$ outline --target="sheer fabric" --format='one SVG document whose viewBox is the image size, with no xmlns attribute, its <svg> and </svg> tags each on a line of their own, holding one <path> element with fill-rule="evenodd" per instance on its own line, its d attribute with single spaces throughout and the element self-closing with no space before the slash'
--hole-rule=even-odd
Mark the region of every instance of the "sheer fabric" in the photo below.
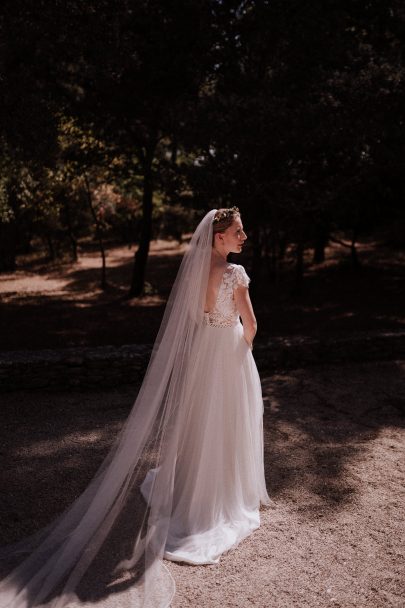
<svg viewBox="0 0 405 608">
<path fill-rule="evenodd" d="M 235 304 L 234 292 L 239 285 L 248 286 L 249 279 L 242 266 L 230 264 L 224 272 L 213 311 L 205 314 L 205 321 L 198 347 L 191 355 L 191 369 L 188 414 L 181 422 L 181 440 L 178 451 L 174 482 L 173 505 L 164 555 L 166 559 L 194 564 L 217 563 L 223 553 L 236 545 L 260 525 L 259 505 L 269 503 L 265 484 L 263 464 L 263 432 L 262 425 L 263 405 L 260 380 L 250 349 L 243 336 L 243 330 Z M 141 489 L 146 497 L 154 472 L 150 472 Z"/>
<path fill-rule="evenodd" d="M 228 265 L 223 276 L 215 308 L 207 315 L 204 310 L 212 247 L 213 209 L 203 218 L 192 238 L 173 287 L 143 383 L 128 419 L 111 450 L 87 488 L 61 516 L 35 535 L 0 551 L 0 557 L 10 564 L 8 575 L 0 583 L 0 607 L 16 608 L 95 604 L 161 608 L 169 606 L 174 593 L 174 582 L 162 561 L 163 557 L 193 563 L 216 563 L 223 552 L 232 547 L 259 525 L 259 505 L 269 502 L 263 475 L 262 417 L 263 404 L 258 373 L 235 308 L 233 293 L 238 284 L 247 284 L 248 278 L 241 265 Z M 20 557 L 24 560 L 16 566 L 13 560 Z"/>
</svg>

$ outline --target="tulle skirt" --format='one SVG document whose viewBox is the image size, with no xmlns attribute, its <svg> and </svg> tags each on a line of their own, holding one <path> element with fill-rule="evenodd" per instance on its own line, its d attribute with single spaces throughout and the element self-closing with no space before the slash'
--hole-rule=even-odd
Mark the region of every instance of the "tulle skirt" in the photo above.
<svg viewBox="0 0 405 608">
<path fill-rule="evenodd" d="M 185 407 L 186 414 L 181 422 L 180 441 L 175 468 L 173 502 L 164 555 L 165 559 L 193 564 L 217 564 L 222 553 L 235 546 L 260 525 L 259 506 L 271 503 L 266 490 L 263 461 L 263 402 L 259 375 L 250 349 L 244 338 L 242 324 L 231 327 L 204 326 L 198 349 L 191 355 Z M 142 494 L 148 502 L 157 469 L 151 469 L 141 487 Z"/>
</svg>

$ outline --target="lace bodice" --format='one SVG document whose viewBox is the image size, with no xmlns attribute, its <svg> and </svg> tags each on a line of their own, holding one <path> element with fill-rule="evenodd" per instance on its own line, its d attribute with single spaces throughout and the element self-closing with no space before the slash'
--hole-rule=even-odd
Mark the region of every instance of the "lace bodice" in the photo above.
<svg viewBox="0 0 405 608">
<path fill-rule="evenodd" d="M 240 285 L 248 287 L 250 280 L 243 266 L 229 263 L 223 274 L 219 288 L 215 305 L 213 309 L 209 312 L 204 312 L 204 324 L 216 327 L 234 327 L 239 321 L 239 316 L 234 297 L 234 290 Z"/>
</svg>

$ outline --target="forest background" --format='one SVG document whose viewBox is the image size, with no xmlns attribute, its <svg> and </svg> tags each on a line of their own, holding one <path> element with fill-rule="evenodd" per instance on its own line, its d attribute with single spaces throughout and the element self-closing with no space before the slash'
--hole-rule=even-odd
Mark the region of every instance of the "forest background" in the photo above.
<svg viewBox="0 0 405 608">
<path fill-rule="evenodd" d="M 304 334 L 403 329 L 405 321 L 404 259 L 405 255 L 405 88 L 404 73 L 405 6 L 398 0 L 299 2 L 292 0 L 255 1 L 177 0 L 171 2 L 110 0 L 61 2 L 17 0 L 3 3 L 0 13 L 0 141 L 0 267 L 2 287 L 1 348 L 6 349 L 154 341 L 166 299 L 188 237 L 202 215 L 210 208 L 238 205 L 249 236 L 249 246 L 240 258 L 252 279 L 251 290 L 263 337 L 279 334 Z"/>
</svg>

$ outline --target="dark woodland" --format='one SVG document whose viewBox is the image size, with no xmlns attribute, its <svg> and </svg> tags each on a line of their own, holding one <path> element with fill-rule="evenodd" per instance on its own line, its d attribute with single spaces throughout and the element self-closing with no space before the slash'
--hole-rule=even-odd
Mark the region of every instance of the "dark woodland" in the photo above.
<svg viewBox="0 0 405 608">
<path fill-rule="evenodd" d="M 199 219 L 209 208 L 238 205 L 249 236 L 249 247 L 242 260 L 252 279 L 251 292 L 262 318 L 272 305 L 269 333 L 288 333 L 303 309 L 330 300 L 347 313 L 368 317 L 376 294 L 378 308 L 386 307 L 386 327 L 403 327 L 405 218 L 405 93 L 404 64 L 405 8 L 401 0 L 345 1 L 336 2 L 179 0 L 172 1 L 60 1 L 4 1 L 0 10 L 0 142 L 0 271 L 11 277 L 14 271 L 63 272 L 89 251 L 99 252 L 99 269 L 95 280 L 99 301 L 116 302 L 156 294 L 165 299 L 182 251 L 157 265 L 149 261 L 151 244 L 158 238 L 183 244 Z M 110 251 L 119 246 L 131 248 L 133 259 L 117 279 L 109 265 Z M 20 303 L 9 303 L 11 319 L 17 324 L 42 310 L 38 300 L 24 310 Z M 142 324 L 133 340 L 152 341 L 158 322 L 145 314 L 151 332 L 144 336 Z M 7 337 L 6 322 L 4 347 L 31 346 Z M 380 324 L 375 320 L 357 325 L 366 330 Z M 316 320 L 299 329 L 309 334 Z M 322 291 L 324 285 L 335 285 L 331 293 Z M 77 282 L 88 286 L 84 273 Z M 381 300 L 387 289 L 393 297 Z M 286 310 L 292 323 L 281 317 Z M 59 300 L 59 311 L 68 304 Z"/>
</svg>

